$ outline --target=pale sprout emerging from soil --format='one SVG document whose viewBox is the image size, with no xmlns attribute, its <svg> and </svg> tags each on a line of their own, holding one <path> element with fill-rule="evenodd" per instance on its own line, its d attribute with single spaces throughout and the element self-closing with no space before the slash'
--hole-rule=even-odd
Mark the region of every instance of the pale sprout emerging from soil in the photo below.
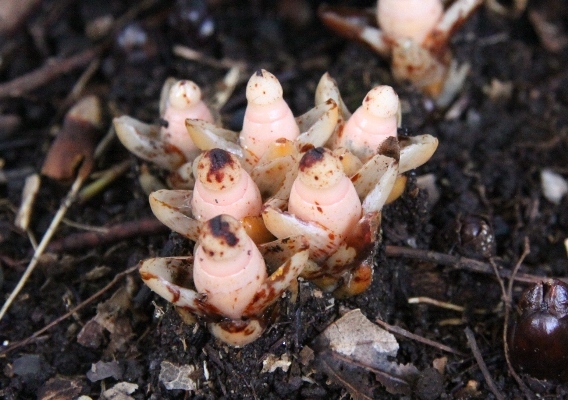
<svg viewBox="0 0 568 400">
<path fill-rule="evenodd" d="M 251 153 L 250 157 L 256 160 L 260 159 L 270 144 L 276 140 L 282 138 L 294 141 L 299 136 L 300 130 L 288 105 L 284 100 L 282 86 L 274 75 L 264 70 L 258 70 L 250 79 L 246 87 L 247 107 L 245 113 L 242 130 L 240 136 L 240 145 L 247 151 Z"/>
<path fill-rule="evenodd" d="M 202 223 L 194 256 L 149 259 L 141 263 L 140 273 L 145 283 L 155 292 L 176 306 L 183 315 L 190 314 L 205 322 L 213 335 L 227 343 L 234 346 L 243 346 L 258 338 L 265 329 L 269 321 L 265 311 L 294 283 L 307 262 L 309 244 L 304 237 L 292 237 L 284 241 L 269 242 L 264 246 L 258 246 L 249 238 L 241 224 L 231 216 L 221 215 Z M 267 267 L 274 272 L 268 277 Z"/>
<path fill-rule="evenodd" d="M 163 121 L 163 126 L 147 124 L 128 116 L 117 117 L 113 121 L 114 127 L 119 139 L 126 148 L 138 157 L 151 162 L 166 170 L 171 172 L 168 178 L 168 186 L 178 188 L 193 188 L 194 181 L 191 172 L 191 163 L 200 152 L 191 139 L 185 127 L 185 121 L 189 118 L 194 118 L 210 122 L 214 121 L 213 115 L 202 99 L 200 88 L 193 81 L 168 79 L 163 86 L 160 102 L 160 114 Z"/>
<path fill-rule="evenodd" d="M 458 68 L 452 57 L 449 47 L 449 41 L 452 35 L 472 14 L 483 2 L 483 0 L 454 0 L 445 11 L 441 0 L 379 0 L 376 11 L 376 19 L 378 27 L 368 23 L 369 19 L 364 11 L 353 10 L 342 7 L 331 7 L 323 4 L 318 13 L 325 24 L 339 34 L 349 38 L 354 38 L 369 46 L 383 57 L 390 59 L 392 72 L 395 78 L 402 81 L 409 81 L 425 93 L 436 98 L 439 105 L 446 106 L 455 95 L 460 90 L 469 68 L 465 66 Z"/>
<path fill-rule="evenodd" d="M 352 229 L 361 216 L 361 204 L 354 186 L 350 179 L 345 175 L 339 159 L 334 156 L 331 151 L 321 147 L 312 149 L 305 153 L 300 162 L 299 172 L 291 191 L 288 206 L 288 211 L 299 218 L 313 221 L 328 228 L 336 234 L 345 235 L 348 230 Z"/>
<path fill-rule="evenodd" d="M 188 135 L 201 153 L 195 160 L 185 159 L 182 167 L 196 181 L 192 190 L 160 190 L 150 194 L 150 205 L 156 217 L 173 230 L 196 242 L 194 256 L 159 258 L 143 261 L 140 271 L 144 280 L 152 290 L 174 304 L 183 315 L 191 314 L 206 323 L 215 336 L 232 345 L 241 346 L 257 338 L 269 323 L 264 312 L 301 276 L 338 297 L 352 296 L 362 292 L 372 283 L 373 261 L 380 226 L 382 206 L 399 196 L 404 189 L 405 180 L 402 173 L 421 165 L 431 157 L 437 146 L 437 140 L 429 135 L 397 138 L 397 128 L 400 122 L 399 98 L 390 86 L 378 86 L 370 90 L 360 108 L 352 115 L 345 106 L 335 82 L 328 74 L 323 75 L 316 90 L 315 107 L 296 119 L 283 99 L 282 87 L 275 76 L 262 69 L 252 75 L 247 86 L 248 105 L 241 135 L 222 128 L 207 120 L 191 118 L 185 120 Z M 115 121 L 115 126 L 127 134 L 137 136 L 126 140 L 142 142 L 145 135 L 124 120 Z M 161 161 L 169 156 L 165 152 L 156 156 Z M 147 141 L 153 148 L 168 149 Z"/>
<path fill-rule="evenodd" d="M 200 88 L 194 82 L 186 80 L 181 80 L 173 84 L 169 90 L 168 98 L 162 118 L 167 125 L 161 127 L 161 137 L 164 142 L 178 149 L 186 156 L 188 160 L 194 159 L 200 152 L 188 136 L 187 130 L 185 127 L 185 120 L 189 118 L 204 120 L 210 122 L 214 121 L 213 115 L 205 103 L 202 101 Z"/>
<path fill-rule="evenodd" d="M 214 149 L 202 153 L 196 160 L 197 178 L 193 193 L 191 205 L 193 214 L 197 220 L 202 221 L 210 219 L 221 214 L 228 214 L 238 219 L 260 215 L 262 203 L 260 191 L 249 175 L 241 166 L 237 158 L 229 152 L 219 149 Z"/>
<path fill-rule="evenodd" d="M 345 147 L 363 161 L 369 160 L 384 141 L 389 137 L 397 137 L 399 103 L 398 96 L 390 86 L 377 86 L 370 91 L 366 96 L 361 107 L 358 108 L 346 123 L 342 134 L 338 139 L 334 147 Z"/>
</svg>

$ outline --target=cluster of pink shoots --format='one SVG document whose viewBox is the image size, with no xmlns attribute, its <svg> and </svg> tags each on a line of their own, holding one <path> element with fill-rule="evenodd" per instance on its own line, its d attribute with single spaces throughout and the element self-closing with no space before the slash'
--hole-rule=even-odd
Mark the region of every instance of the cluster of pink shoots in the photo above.
<svg viewBox="0 0 568 400">
<path fill-rule="evenodd" d="M 351 115 L 343 103 L 335 82 L 327 73 L 322 77 L 316 92 L 314 108 L 296 119 L 283 97 L 283 90 L 276 77 L 264 69 L 251 75 L 246 92 L 248 102 L 241 133 L 233 132 L 216 125 L 201 98 L 199 88 L 192 82 L 182 81 L 171 85 L 161 112 L 168 126 L 154 127 L 125 116 L 115 119 L 114 124 L 119 138 L 132 152 L 169 170 L 172 183 L 181 183 L 182 189 L 160 190 L 149 195 L 154 215 L 173 230 L 196 242 L 193 256 L 157 258 L 144 261 L 139 271 L 150 288 L 179 308 L 205 321 L 213 335 L 230 344 L 241 347 L 260 336 L 268 322 L 266 312 L 300 276 L 339 297 L 353 296 L 364 291 L 372 280 L 373 258 L 383 205 L 397 197 L 405 186 L 403 173 L 426 162 L 436 150 L 438 140 L 428 135 L 404 138 L 397 138 L 400 110 L 398 97 L 390 86 L 377 86 L 369 92 L 360 107 Z"/>
<path fill-rule="evenodd" d="M 339 6 L 334 7 L 323 4 L 319 10 L 319 15 L 323 22 L 335 32 L 350 39 L 356 39 L 369 47 L 390 62 L 394 78 L 400 81 L 408 81 L 428 95 L 432 96 L 440 106 L 446 106 L 460 90 L 469 70 L 467 63 L 459 68 L 452 56 L 449 43 L 452 36 L 483 2 L 483 0 L 378 0 L 375 15 L 369 15 L 368 11 Z"/>
</svg>

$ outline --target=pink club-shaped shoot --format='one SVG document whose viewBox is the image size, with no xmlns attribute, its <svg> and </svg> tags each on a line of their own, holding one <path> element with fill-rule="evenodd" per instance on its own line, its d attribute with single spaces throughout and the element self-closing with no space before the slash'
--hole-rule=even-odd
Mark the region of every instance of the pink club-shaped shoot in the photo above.
<svg viewBox="0 0 568 400">
<path fill-rule="evenodd" d="M 242 317 L 243 312 L 267 277 L 266 266 L 262 256 L 254 242 L 248 237 L 239 221 L 228 215 L 220 215 L 209 220 L 202 227 L 198 246 L 195 251 L 194 257 L 193 278 L 197 292 L 207 295 L 207 302 L 215 307 L 225 316 L 236 320 Z"/>
<path fill-rule="evenodd" d="M 390 136 L 396 137 L 397 133 L 399 101 L 398 97 L 394 90 L 389 86 L 384 85 L 375 87 L 368 92 L 361 105 L 348 120 L 345 125 L 343 131 L 339 136 L 337 141 L 335 147 L 345 147 L 358 157 L 364 162 L 368 160 L 377 153 L 379 146 Z"/>
<path fill-rule="evenodd" d="M 441 19 L 444 13 L 443 3 L 439 0 L 379 0 L 377 8 L 377 19 L 378 23 L 385 35 L 396 39 L 409 38 L 413 40 L 418 44 L 422 44 L 427 36 L 432 32 Z"/>
<path fill-rule="evenodd" d="M 201 154 L 196 160 L 197 177 L 191 202 L 193 216 L 199 221 L 205 221 L 221 214 L 228 214 L 239 220 L 248 216 L 260 216 L 262 204 L 260 191 L 249 175 L 241 166 L 236 156 L 222 149 L 212 149 Z"/>
<path fill-rule="evenodd" d="M 202 100 L 201 95 L 201 91 L 197 84 L 189 80 L 180 80 L 171 86 L 162 119 L 168 124 L 161 128 L 161 134 L 163 141 L 178 149 L 190 160 L 194 159 L 199 153 L 199 149 L 194 145 L 190 137 L 185 124 L 186 119 L 198 119 L 213 123 L 214 119 L 208 107 Z"/>
<path fill-rule="evenodd" d="M 248 81 L 246 91 L 247 103 L 240 139 L 241 146 L 249 152 L 258 160 L 264 153 L 270 144 L 281 138 L 293 140 L 299 136 L 300 130 L 289 107 L 283 98 L 283 89 L 277 78 L 271 73 L 262 69 L 255 72 Z"/>
<path fill-rule="evenodd" d="M 344 173 L 340 161 L 327 149 L 320 147 L 311 149 L 305 153 L 300 161 L 298 175 L 292 186 L 288 206 L 288 212 L 303 220 L 316 222 L 334 232 L 338 234 L 343 235 L 356 224 L 361 217 L 362 210 L 360 201 L 356 191 L 351 181 Z"/>
</svg>

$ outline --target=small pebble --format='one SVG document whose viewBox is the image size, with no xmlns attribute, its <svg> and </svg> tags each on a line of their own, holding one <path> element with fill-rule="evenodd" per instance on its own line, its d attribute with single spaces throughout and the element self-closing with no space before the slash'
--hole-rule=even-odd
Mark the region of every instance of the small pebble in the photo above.
<svg viewBox="0 0 568 400">
<path fill-rule="evenodd" d="M 21 376 L 26 376 L 37 375 L 41 370 L 42 363 L 39 355 L 33 354 L 27 354 L 29 355 L 24 355 L 14 360 L 13 365 L 13 374 Z"/>
<path fill-rule="evenodd" d="M 556 173 L 549 169 L 543 169 L 541 172 L 541 183 L 544 197 L 549 201 L 553 203 L 558 205 L 561 201 L 562 197 L 568 193 L 568 183 L 561 175 Z"/>
</svg>

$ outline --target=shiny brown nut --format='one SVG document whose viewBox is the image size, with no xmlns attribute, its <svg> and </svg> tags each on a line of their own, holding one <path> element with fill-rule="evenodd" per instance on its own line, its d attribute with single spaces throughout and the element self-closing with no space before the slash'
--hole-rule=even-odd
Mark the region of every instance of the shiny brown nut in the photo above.
<svg viewBox="0 0 568 400">
<path fill-rule="evenodd" d="M 518 318 L 511 332 L 509 340 L 509 352 L 512 363 L 521 373 L 526 373 L 536 378 L 558 381 L 568 381 L 568 285 L 558 280 L 550 279 L 537 284 L 524 292 L 518 304 Z"/>
<path fill-rule="evenodd" d="M 458 253 L 463 256 L 473 258 L 488 258 L 494 255 L 495 251 L 495 238 L 492 227 L 488 219 L 479 215 L 467 215 L 459 218 L 454 221 L 447 230 L 444 235 L 444 240 L 447 240 L 452 247 Z"/>
</svg>

